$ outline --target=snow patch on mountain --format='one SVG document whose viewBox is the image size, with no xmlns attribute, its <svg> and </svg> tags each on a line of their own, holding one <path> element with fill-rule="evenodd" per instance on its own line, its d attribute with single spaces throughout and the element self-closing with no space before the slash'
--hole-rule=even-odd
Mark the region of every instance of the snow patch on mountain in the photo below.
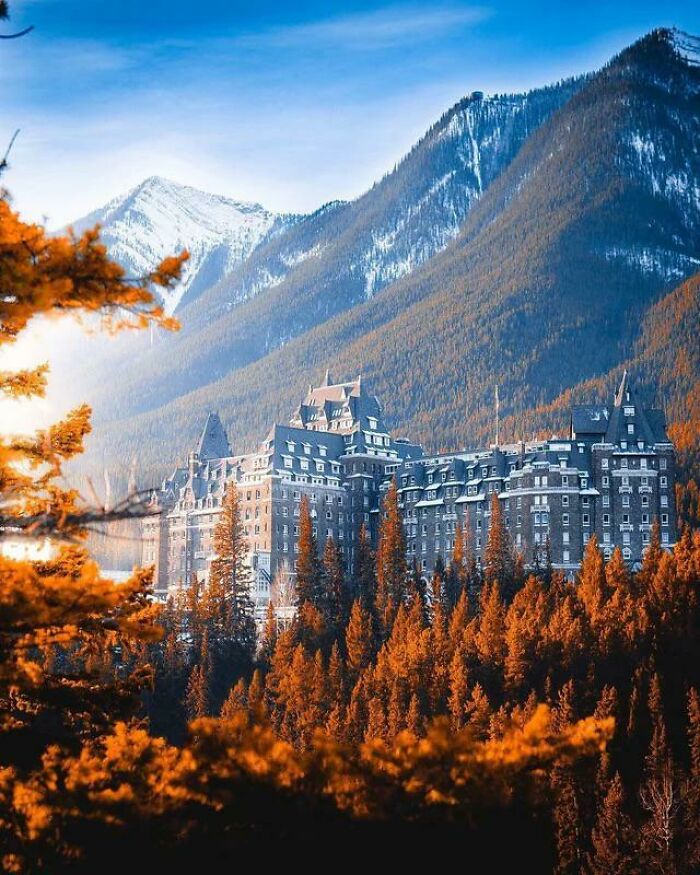
<svg viewBox="0 0 700 875">
<path fill-rule="evenodd" d="M 621 259 L 628 265 L 637 269 L 644 274 L 653 273 L 670 282 L 685 278 L 691 273 L 697 270 L 700 265 L 700 259 L 670 250 L 665 249 L 641 247 L 619 247 L 611 246 L 604 249 L 604 257 L 609 261 Z"/>
</svg>

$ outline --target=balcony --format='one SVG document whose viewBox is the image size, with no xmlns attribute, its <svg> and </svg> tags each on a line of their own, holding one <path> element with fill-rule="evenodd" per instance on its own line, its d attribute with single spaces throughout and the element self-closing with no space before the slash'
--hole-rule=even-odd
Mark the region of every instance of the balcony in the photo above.
<svg viewBox="0 0 700 875">
<path fill-rule="evenodd" d="M 648 486 L 640 486 L 638 490 L 639 494 L 651 494 L 652 492 L 652 487 L 647 485 Z"/>
<path fill-rule="evenodd" d="M 630 486 L 620 486 L 618 490 L 620 494 L 631 494 L 632 492 L 632 487 Z"/>
<path fill-rule="evenodd" d="M 623 523 L 621 524 L 620 524 L 619 528 L 621 532 L 631 532 L 634 530 L 634 526 L 631 524 L 627 523 Z"/>
</svg>

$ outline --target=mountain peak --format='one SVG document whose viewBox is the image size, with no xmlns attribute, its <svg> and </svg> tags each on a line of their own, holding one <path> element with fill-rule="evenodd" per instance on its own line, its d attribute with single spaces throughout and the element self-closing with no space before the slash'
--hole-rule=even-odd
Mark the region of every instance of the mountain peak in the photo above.
<svg viewBox="0 0 700 875">
<path fill-rule="evenodd" d="M 243 202 L 203 191 L 158 175 L 153 175 L 74 224 L 76 232 L 99 223 L 103 239 L 114 256 L 130 274 L 139 275 L 147 273 L 166 256 L 187 249 L 190 254 L 181 282 L 164 300 L 167 311 L 173 312 L 185 295 L 196 296 L 201 290 L 245 260 L 275 226 L 286 221 L 286 217 L 270 212 L 258 203 Z"/>
</svg>

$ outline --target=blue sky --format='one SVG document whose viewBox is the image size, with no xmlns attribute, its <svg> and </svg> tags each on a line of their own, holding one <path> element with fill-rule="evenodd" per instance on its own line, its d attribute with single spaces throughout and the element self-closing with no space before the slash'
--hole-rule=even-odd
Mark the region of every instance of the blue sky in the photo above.
<svg viewBox="0 0 700 875">
<path fill-rule="evenodd" d="M 19 209 L 32 218 L 46 217 L 52 227 L 80 216 L 154 173 L 279 210 L 307 211 L 334 197 L 355 197 L 392 166 L 442 112 L 469 90 L 518 91 L 600 66 L 614 53 L 654 26 L 673 25 L 700 34 L 700 4 L 693 2 L 529 2 L 307 2 L 139 0 L 11 0 L 12 21 L 5 29 L 34 23 L 36 30 L 24 39 L 0 43 L 0 143 L 7 142 L 16 127 L 22 128 L 5 181 Z"/>
</svg>

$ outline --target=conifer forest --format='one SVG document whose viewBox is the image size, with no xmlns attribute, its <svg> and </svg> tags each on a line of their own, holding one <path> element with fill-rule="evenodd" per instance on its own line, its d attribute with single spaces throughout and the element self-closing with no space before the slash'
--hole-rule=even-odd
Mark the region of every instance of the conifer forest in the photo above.
<svg viewBox="0 0 700 875">
<path fill-rule="evenodd" d="M 59 357 L 56 369 L 0 357 L 0 871 L 23 874 L 223 871 L 255 865 L 323 870 L 362 865 L 370 872 L 429 866 L 468 872 L 580 875 L 692 875 L 700 872 L 700 193 L 700 40 L 667 28 L 651 31 L 601 68 L 522 95 L 471 93 L 440 119 L 394 169 L 358 199 L 332 202 L 312 213 L 271 211 L 152 181 L 97 215 L 56 231 L 26 216 L 11 194 L 23 132 L 0 164 L 0 354 L 19 348 L 40 319 L 58 325 L 75 316 L 91 331 L 90 345 Z M 134 560 L 133 538 L 155 513 L 149 498 L 208 408 L 219 409 L 243 449 L 323 364 L 354 375 L 358 361 L 388 397 L 391 424 L 412 426 L 428 451 L 489 439 L 494 386 L 506 387 L 499 427 L 508 440 L 562 428 L 563 411 L 582 398 L 599 400 L 629 367 L 666 418 L 676 460 L 672 544 L 654 518 L 640 563 L 590 537 L 575 570 L 552 561 L 548 540 L 532 553 L 517 549 L 496 490 L 491 492 L 483 548 L 458 521 L 451 550 L 427 571 L 407 547 L 399 484 L 389 471 L 372 527 L 361 521 L 352 537 L 353 555 L 319 528 L 307 495 L 301 496 L 287 613 L 271 599 L 264 622 L 256 615 L 251 541 L 236 479 L 224 484 L 206 576 L 194 571 L 157 598 L 155 567 Z M 443 7 L 439 24 L 413 7 L 376 8 L 274 30 L 272 44 L 281 55 L 305 34 L 336 44 L 357 13 L 362 39 L 381 49 L 416 27 L 416 45 L 472 20 L 457 2 Z M 45 4 L 0 1 L 0 49 L 31 56 L 34 29 L 21 23 Z M 22 430 L 7 411 L 50 396 L 56 378 L 73 408 L 50 425 Z M 164 234 L 157 221 L 194 215 L 194 203 L 206 216 L 177 226 L 192 242 Z M 100 57 L 101 75 L 139 61 L 133 55 Z M 232 44 L 242 60 L 260 43 L 248 32 Z M 205 223 L 233 215 L 241 224 L 223 234 Z M 168 51 L 149 33 L 149 58 Z M 111 499 L 98 495 L 102 464 Z M 643 131 L 663 131 L 653 149 Z"/>
</svg>

